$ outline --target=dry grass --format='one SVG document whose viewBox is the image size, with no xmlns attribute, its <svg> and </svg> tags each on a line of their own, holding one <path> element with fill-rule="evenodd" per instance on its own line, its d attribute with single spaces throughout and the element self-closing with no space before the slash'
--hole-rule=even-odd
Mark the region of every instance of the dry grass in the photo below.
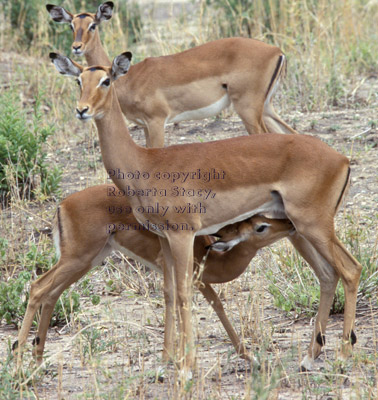
<svg viewBox="0 0 378 400">
<path fill-rule="evenodd" d="M 338 398 L 375 399 L 378 395 L 377 291 L 373 290 L 359 305 L 357 317 L 358 342 L 353 356 L 341 370 L 335 359 L 338 351 L 341 320 L 337 314 L 330 319 L 326 349 L 313 374 L 298 374 L 298 365 L 309 341 L 311 319 L 300 314 L 286 313 L 276 308 L 268 289 L 271 281 L 267 269 L 280 276 L 284 286 L 294 283 L 281 272 L 289 250 L 285 242 L 262 252 L 254 261 L 256 273 L 249 271 L 238 280 L 219 288 L 232 322 L 261 363 L 261 371 L 245 371 L 244 363 L 238 360 L 215 315 L 198 293 L 194 297 L 194 326 L 198 345 L 195 378 L 186 388 L 179 385 L 176 372 L 171 366 L 164 384 L 151 383 L 150 377 L 154 375 L 159 365 L 163 331 L 163 302 L 161 278 L 117 257 L 93 271 L 72 289 L 81 295 L 81 311 L 75 314 L 68 325 L 49 330 L 45 367 L 35 370 L 27 350 L 22 375 L 15 375 L 12 361 L 6 364 L 8 339 L 17 337 L 13 327 L 3 324 L 0 329 L 2 397 L 7 398 L 63 398 L 118 399 L 122 398 L 269 399 L 304 399 Z M 254 5 L 254 16 L 248 25 L 252 36 L 279 45 L 285 52 L 289 60 L 287 77 L 277 99 L 277 108 L 303 131 L 309 129 L 354 160 L 354 180 L 345 216 L 339 215 L 339 232 L 344 241 L 362 231 L 357 240 L 370 274 L 377 274 L 377 182 L 374 178 L 375 146 L 366 135 L 350 141 L 350 137 L 371 127 L 374 135 L 376 123 L 377 86 L 370 77 L 377 74 L 378 44 L 375 21 L 378 7 L 376 1 L 256 1 Z M 4 5 L 0 5 L 0 47 L 8 51 L 0 53 L 1 91 L 12 81 L 26 108 L 30 107 L 28 101 L 37 93 L 44 92 L 45 120 L 54 122 L 58 134 L 46 143 L 50 158 L 57 159 L 63 170 L 62 195 L 106 181 L 94 128 L 72 121 L 72 108 L 77 96 L 75 83 L 58 76 L 47 60 L 46 53 L 50 50 L 49 19 L 41 4 L 32 45 L 27 50 L 20 44 L 21 33 L 11 32 Z M 176 7 L 162 12 L 157 4 L 142 9 L 144 25 L 140 42 L 130 45 L 138 60 L 150 55 L 167 54 L 220 37 L 229 20 L 220 9 L 211 9 L 204 1 L 195 5 L 185 4 L 182 13 Z M 50 224 L 57 202 L 40 197 L 33 203 L 17 197 L 15 192 L 10 208 L 0 210 L 1 239 L 7 239 L 8 246 L 0 244 L 1 281 L 8 282 L 29 264 L 34 279 L 37 269 L 32 268 L 33 263 L 41 268 L 53 262 L 50 241 L 39 231 Z M 183 124 L 179 134 L 170 132 L 170 143 L 201 139 L 210 140 L 221 132 L 225 136 L 243 134 L 239 121 L 231 117 L 219 129 L 218 122 Z M 115 13 L 115 18 L 101 28 L 107 50 L 113 56 L 123 51 L 129 36 Z M 233 17 L 241 34 L 246 32 L 236 13 Z M 335 111 L 349 109 L 365 111 L 345 111 L 346 116 L 332 117 Z M 207 126 L 192 138 L 187 132 L 198 127 Z M 141 131 L 133 130 L 134 138 L 143 144 Z M 70 37 L 69 27 L 64 26 L 59 34 Z M 92 305 L 93 295 L 102 297 L 99 305 Z M 73 2 L 67 0 L 65 7 L 73 10 Z M 303 115 L 307 110 L 318 110 L 316 114 Z M 33 243 L 38 251 L 29 252 Z M 267 14 L 266 3 L 272 11 Z"/>
</svg>

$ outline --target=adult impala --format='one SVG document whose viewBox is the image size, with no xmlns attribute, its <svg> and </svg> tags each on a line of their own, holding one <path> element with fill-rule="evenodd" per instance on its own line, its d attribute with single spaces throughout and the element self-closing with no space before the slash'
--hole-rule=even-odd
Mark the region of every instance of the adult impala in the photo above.
<svg viewBox="0 0 378 400">
<path fill-rule="evenodd" d="M 55 304 L 62 292 L 88 272 L 93 266 L 98 265 L 114 250 L 119 250 L 126 255 L 163 274 L 159 237 L 148 230 L 143 230 L 131 212 L 127 197 L 114 197 L 107 194 L 115 192 L 116 188 L 110 185 L 98 185 L 71 195 L 60 203 L 54 221 L 53 235 L 59 258 L 57 264 L 32 283 L 28 306 L 16 345 L 22 347 L 26 340 L 35 315 L 42 304 L 42 310 L 37 334 L 34 342 L 35 346 L 33 352 L 39 364 L 42 360 L 47 331 Z M 211 286 L 211 283 L 223 283 L 231 281 L 243 273 L 259 249 L 289 235 L 293 230 L 293 226 L 288 220 L 270 219 L 260 216 L 253 216 L 246 224 L 248 228 L 248 239 L 225 254 L 214 251 L 207 252 L 207 246 L 214 242 L 207 236 L 196 237 L 194 244 L 194 256 L 197 266 L 207 254 L 204 269 L 201 273 L 199 289 L 218 315 L 236 350 L 243 358 L 250 359 L 246 350 L 228 319 L 218 296 Z M 234 231 L 240 232 L 237 227 L 227 226 L 221 236 L 230 235 L 234 236 Z M 174 324 L 173 314 L 166 317 L 166 324 Z M 228 236 L 222 240 L 227 240 Z"/>
<path fill-rule="evenodd" d="M 279 80 L 285 69 L 285 57 L 280 49 L 256 40 L 243 38 L 228 38 L 214 41 L 173 55 L 148 58 L 141 62 L 132 66 L 127 76 L 121 78 L 115 87 L 121 108 L 127 119 L 143 127 L 146 137 L 147 147 L 164 147 L 164 126 L 170 122 L 179 122 L 184 120 L 201 119 L 215 115 L 231 104 L 242 120 L 249 134 L 265 132 L 297 133 L 280 119 L 274 109 L 271 101 Z M 106 2 L 99 6 L 96 13 L 86 13 L 73 14 L 61 7 L 49 4 L 47 10 L 54 21 L 69 24 L 74 34 L 72 48 L 73 54 L 86 56 L 88 65 L 112 65 L 101 43 L 97 27 L 103 21 L 112 18 L 113 2 Z"/>
<path fill-rule="evenodd" d="M 307 356 L 302 362 L 303 368 L 311 368 L 313 359 L 319 355 L 324 341 L 324 334 L 332 300 L 338 280 L 342 279 L 346 297 L 344 318 L 342 354 L 346 356 L 355 342 L 354 327 L 357 292 L 361 266 L 348 252 L 335 235 L 334 216 L 348 185 L 350 172 L 348 159 L 317 139 L 310 136 L 270 134 L 245 136 L 221 141 L 172 146 L 161 149 L 147 149 L 136 145 L 130 136 L 119 105 L 113 82 L 129 70 L 131 53 L 124 53 L 115 58 L 111 67 L 97 66 L 85 68 L 66 57 L 50 52 L 50 57 L 60 73 L 77 77 L 81 89 L 81 95 L 76 110 L 76 116 L 82 120 L 93 118 L 97 126 L 104 163 L 114 183 L 128 195 L 133 214 L 139 222 L 159 236 L 165 262 L 164 275 L 164 290 L 166 310 L 174 310 L 175 300 L 179 309 L 181 359 L 185 370 L 191 368 L 194 357 L 194 348 L 191 325 L 191 286 L 193 271 L 193 245 L 195 236 L 214 233 L 223 227 L 257 214 L 278 218 L 289 218 L 297 232 L 289 238 L 298 250 L 314 269 L 320 281 L 321 291 L 319 310 Z M 165 329 L 164 356 L 172 355 L 173 329 Z"/>
</svg>

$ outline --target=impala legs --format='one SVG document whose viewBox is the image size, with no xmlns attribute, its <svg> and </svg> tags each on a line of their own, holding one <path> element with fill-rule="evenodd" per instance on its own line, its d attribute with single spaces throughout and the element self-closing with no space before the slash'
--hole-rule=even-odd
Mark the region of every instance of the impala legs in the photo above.
<svg viewBox="0 0 378 400">
<path fill-rule="evenodd" d="M 160 237 L 159 238 L 164 257 L 164 268 L 163 272 L 164 278 L 164 288 L 165 310 L 164 344 L 162 357 L 163 361 L 167 362 L 174 359 L 174 355 L 175 321 L 174 315 L 176 308 L 175 283 L 174 268 L 173 270 L 174 261 L 171 256 L 168 240 Z"/>
<path fill-rule="evenodd" d="M 319 280 L 320 286 L 320 300 L 319 307 L 310 344 L 308 349 L 308 353 L 301 363 L 301 368 L 304 370 L 311 370 L 313 362 L 320 354 L 322 347 L 325 343 L 325 335 L 326 327 L 336 288 L 339 278 L 335 270 L 315 249 L 308 240 L 296 233 L 293 235 L 288 237 L 288 238 L 303 258 L 307 261 L 314 271 Z"/>
<path fill-rule="evenodd" d="M 193 247 L 194 237 L 192 233 L 182 232 L 171 234 L 167 239 L 159 237 L 164 256 L 164 293 L 166 302 L 166 322 L 167 326 L 165 332 L 163 358 L 167 359 L 172 352 L 173 346 L 174 329 L 173 324 L 173 313 L 175 309 L 175 303 L 177 303 L 179 324 L 180 340 L 180 366 L 185 374 L 189 372 L 194 362 L 194 344 L 192 328 L 191 293 L 193 274 Z"/>
<path fill-rule="evenodd" d="M 148 128 L 143 128 L 145 136 L 146 143 L 146 147 L 149 148 L 153 147 L 151 146 L 151 142 L 149 134 L 149 132 Z"/>
<path fill-rule="evenodd" d="M 276 112 L 271 102 L 267 102 L 264 106 L 263 115 L 263 120 L 267 129 L 267 132 L 274 133 L 297 134 L 297 132 L 286 123 L 282 120 L 280 118 Z"/>
<path fill-rule="evenodd" d="M 251 361 L 251 359 L 244 345 L 240 340 L 238 336 L 230 322 L 226 314 L 222 304 L 217 294 L 214 290 L 210 284 L 205 284 L 201 282 L 198 286 L 198 288 L 206 299 L 212 306 L 217 315 L 229 336 L 230 339 L 236 351 L 240 356 L 242 358 Z"/>
<path fill-rule="evenodd" d="M 155 118 L 147 122 L 147 128 L 144 128 L 145 133 L 146 137 L 146 146 L 154 148 L 160 148 L 164 147 L 164 136 L 165 118 Z"/>
<path fill-rule="evenodd" d="M 249 134 L 264 133 L 286 133 L 284 134 L 293 133 L 298 133 L 282 120 L 280 118 L 275 111 L 273 105 L 270 103 L 264 104 L 263 110 L 252 108 L 253 103 L 251 98 L 247 98 L 249 99 L 233 101 L 235 110 L 242 120 Z"/>
<path fill-rule="evenodd" d="M 79 256 L 66 257 L 62 254 L 59 261 L 48 271 L 31 284 L 30 297 L 24 319 L 19 333 L 17 342 L 14 343 L 13 348 L 19 347 L 21 352 L 21 348 L 25 343 L 36 313 L 42 303 L 42 311 L 37 336 L 34 342 L 35 346 L 33 350 L 33 354 L 36 358 L 37 363 L 41 363 L 48 328 L 55 305 L 60 295 L 73 283 L 77 281 L 89 271 L 97 263 L 93 263 L 94 258 L 101 258 L 101 262 L 109 253 L 111 248 L 102 244 L 95 249 L 102 249 L 98 255 L 80 250 L 78 251 L 80 255 L 85 254 L 85 257 L 80 258 Z"/>
<path fill-rule="evenodd" d="M 42 307 L 41 317 L 35 342 L 35 346 L 33 350 L 33 355 L 36 359 L 37 363 L 41 363 L 48 329 L 52 314 L 57 301 L 63 292 L 74 283 L 84 276 L 92 267 L 93 265 L 89 263 L 79 265 L 71 264 L 65 264 L 59 267 L 59 271 L 56 271 L 56 275 L 51 283 L 48 287 L 48 292 L 43 302 Z M 69 272 L 77 266 L 77 271 L 74 275 Z"/>
<path fill-rule="evenodd" d="M 241 119 L 244 124 L 248 134 L 255 134 L 266 133 L 268 132 L 262 117 L 262 107 L 254 108 L 252 100 L 247 94 L 241 98 L 237 99 L 232 99 L 232 103 L 235 110 Z"/>
<path fill-rule="evenodd" d="M 333 226 L 322 225 L 321 218 L 313 225 L 306 225 L 315 227 L 310 231 L 306 228 L 302 230 L 303 225 L 296 226 L 298 233 L 289 238 L 301 254 L 311 265 L 319 278 L 321 289 L 321 295 L 319 309 L 311 341 L 307 355 L 301 364 L 304 369 L 311 369 L 313 360 L 318 356 L 325 341 L 325 328 L 339 276 L 342 280 L 345 293 L 345 307 L 344 314 L 343 335 L 342 358 L 346 357 L 351 350 L 356 340 L 355 335 L 353 331 L 355 319 L 356 305 L 358 286 L 362 267 L 350 254 L 340 242 L 337 238 L 334 232 Z M 301 231 L 303 236 L 300 236 Z"/>
<path fill-rule="evenodd" d="M 38 333 L 34 343 L 37 346 L 33 350 L 33 354 L 36 358 L 37 363 L 41 363 L 47 332 L 54 307 L 59 297 L 63 291 L 87 273 L 90 269 L 91 265 L 87 263 L 80 264 L 72 263 L 62 263 L 58 262 L 53 268 L 44 274 L 31 285 L 30 298 L 28 304 L 26 313 L 18 336 L 18 340 L 14 346 L 22 347 L 25 343 L 35 315 L 41 304 L 43 304 L 41 317 L 38 329 Z M 75 273 L 71 273 L 74 269 Z"/>
<path fill-rule="evenodd" d="M 343 332 L 343 343 L 341 356 L 344 360 L 351 352 L 353 346 L 356 342 L 357 338 L 353 330 L 355 322 L 356 307 L 359 281 L 362 269 L 362 267 L 352 255 L 347 250 L 341 242 L 336 237 L 336 253 L 341 260 L 341 267 L 345 273 L 341 275 L 342 282 L 344 287 L 345 293 L 350 293 L 345 295 L 344 325 Z M 354 266 L 350 269 L 346 266 Z"/>
</svg>

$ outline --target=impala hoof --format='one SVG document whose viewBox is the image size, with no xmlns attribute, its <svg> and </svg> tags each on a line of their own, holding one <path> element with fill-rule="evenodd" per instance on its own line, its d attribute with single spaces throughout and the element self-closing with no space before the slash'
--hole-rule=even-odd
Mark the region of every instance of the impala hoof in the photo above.
<svg viewBox="0 0 378 400">
<path fill-rule="evenodd" d="M 41 337 L 37 336 L 33 339 L 32 344 L 34 346 L 39 345 L 40 341 L 40 338 Z"/>
<path fill-rule="evenodd" d="M 164 367 L 159 367 L 156 372 L 155 375 L 150 377 L 149 382 L 152 383 L 163 383 L 165 378 L 166 370 L 166 368 Z"/>
<path fill-rule="evenodd" d="M 12 347 L 12 351 L 15 351 L 18 347 L 18 340 L 17 340 L 13 343 Z"/>
<path fill-rule="evenodd" d="M 308 372 L 312 370 L 313 368 L 313 364 L 314 360 L 307 355 L 306 355 L 302 361 L 300 367 L 300 372 Z"/>
</svg>

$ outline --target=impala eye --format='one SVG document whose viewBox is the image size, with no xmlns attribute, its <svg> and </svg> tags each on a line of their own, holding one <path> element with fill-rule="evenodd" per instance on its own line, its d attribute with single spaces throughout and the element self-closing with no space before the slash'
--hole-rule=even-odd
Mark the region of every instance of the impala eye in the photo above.
<svg viewBox="0 0 378 400">
<path fill-rule="evenodd" d="M 76 83 L 77 83 L 79 87 L 81 87 L 81 83 L 79 79 L 76 79 Z"/>
<path fill-rule="evenodd" d="M 256 232 L 261 233 L 265 231 L 268 227 L 268 225 L 263 225 L 259 226 L 256 230 Z"/>
<path fill-rule="evenodd" d="M 74 28 L 72 24 L 70 24 L 70 27 L 73 32 L 74 32 Z"/>
<path fill-rule="evenodd" d="M 89 31 L 95 31 L 96 27 L 96 24 L 92 24 L 89 29 Z"/>
<path fill-rule="evenodd" d="M 101 83 L 104 87 L 105 85 L 107 88 L 110 84 L 110 79 L 108 78 Z"/>
</svg>

